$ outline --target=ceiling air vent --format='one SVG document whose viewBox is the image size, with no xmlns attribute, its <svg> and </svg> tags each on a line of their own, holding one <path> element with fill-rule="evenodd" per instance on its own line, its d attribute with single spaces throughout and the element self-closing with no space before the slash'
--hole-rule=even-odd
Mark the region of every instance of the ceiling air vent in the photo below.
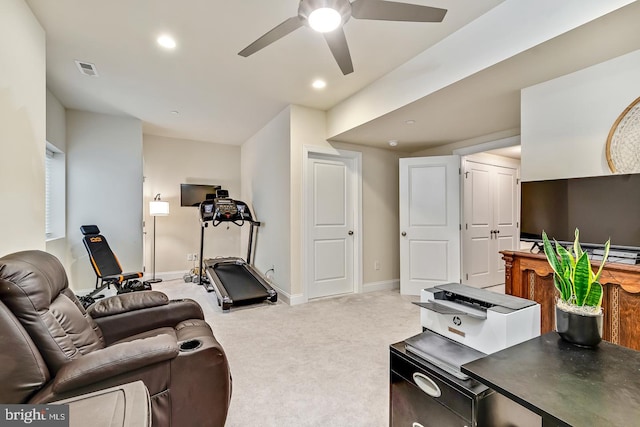
<svg viewBox="0 0 640 427">
<path fill-rule="evenodd" d="M 88 62 L 84 62 L 76 60 L 75 62 L 80 72 L 85 75 L 94 77 L 98 77 L 98 73 L 96 68 L 94 64 Z"/>
</svg>

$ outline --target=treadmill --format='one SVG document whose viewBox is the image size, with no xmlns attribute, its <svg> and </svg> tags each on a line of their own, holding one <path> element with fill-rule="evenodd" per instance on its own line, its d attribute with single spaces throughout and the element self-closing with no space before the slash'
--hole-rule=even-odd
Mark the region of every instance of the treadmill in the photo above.
<svg viewBox="0 0 640 427">
<path fill-rule="evenodd" d="M 199 282 L 209 292 L 215 292 L 219 306 L 226 312 L 233 306 L 247 305 L 261 302 L 266 300 L 275 303 L 277 299 L 277 293 L 270 285 L 267 280 L 251 263 L 251 259 L 254 234 L 261 223 L 254 219 L 247 205 L 243 202 L 229 198 L 227 190 L 218 190 L 214 199 L 204 201 L 200 205 L 201 229 Z M 249 222 L 250 228 L 247 257 L 246 261 L 237 257 L 222 257 L 203 260 L 203 254 L 204 230 L 210 223 L 215 227 L 223 223 L 230 222 L 240 227 Z"/>
</svg>

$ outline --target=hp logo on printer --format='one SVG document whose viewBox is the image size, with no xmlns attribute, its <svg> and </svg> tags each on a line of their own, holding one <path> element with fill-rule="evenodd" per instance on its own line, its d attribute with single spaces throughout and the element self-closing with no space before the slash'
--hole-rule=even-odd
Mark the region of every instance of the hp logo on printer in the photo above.
<svg viewBox="0 0 640 427">
<path fill-rule="evenodd" d="M 455 316 L 454 316 L 452 320 L 453 322 L 456 326 L 460 326 L 462 322 L 460 318 L 461 317 Z"/>
</svg>

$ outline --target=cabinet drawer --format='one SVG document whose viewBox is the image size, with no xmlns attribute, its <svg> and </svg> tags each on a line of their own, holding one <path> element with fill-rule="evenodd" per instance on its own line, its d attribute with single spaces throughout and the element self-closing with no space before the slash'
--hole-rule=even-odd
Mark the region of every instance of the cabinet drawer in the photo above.
<svg viewBox="0 0 640 427">
<path fill-rule="evenodd" d="M 419 366 L 393 353 L 391 355 L 391 365 L 392 375 L 396 374 L 411 384 L 421 393 L 426 397 L 428 397 L 450 409 L 466 420 L 471 421 L 474 419 L 473 412 L 473 398 L 467 395 L 461 390 L 429 370 Z M 420 387 L 421 384 L 428 392 L 423 391 Z M 428 393 L 432 393 L 431 397 Z"/>
<path fill-rule="evenodd" d="M 472 423 L 464 419 L 457 414 L 428 395 L 412 383 L 392 372 L 391 379 L 390 422 L 390 427 L 471 427 Z"/>
</svg>

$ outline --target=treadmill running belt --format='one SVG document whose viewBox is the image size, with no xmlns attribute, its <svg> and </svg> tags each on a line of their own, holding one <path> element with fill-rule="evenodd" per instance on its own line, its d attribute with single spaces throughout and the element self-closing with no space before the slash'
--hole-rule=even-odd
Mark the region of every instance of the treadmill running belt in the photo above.
<svg viewBox="0 0 640 427">
<path fill-rule="evenodd" d="M 224 284 L 227 291 L 234 304 L 239 304 L 252 302 L 255 300 L 262 300 L 269 296 L 268 292 L 256 278 L 246 269 L 244 265 L 240 265 L 233 263 L 221 263 L 216 265 L 213 269 L 215 273 Z"/>
</svg>

